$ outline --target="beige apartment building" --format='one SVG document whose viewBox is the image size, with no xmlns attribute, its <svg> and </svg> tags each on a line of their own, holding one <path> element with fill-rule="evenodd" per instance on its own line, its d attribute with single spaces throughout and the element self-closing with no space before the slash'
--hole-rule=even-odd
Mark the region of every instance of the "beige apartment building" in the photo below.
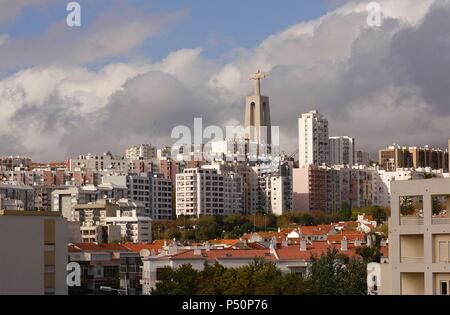
<svg viewBox="0 0 450 315">
<path fill-rule="evenodd" d="M 395 171 L 399 168 L 413 168 L 415 169 L 429 167 L 436 170 L 441 169 L 448 172 L 449 166 L 449 155 L 448 150 L 434 149 L 427 146 L 423 147 L 416 147 L 400 146 L 395 144 L 384 149 L 379 150 L 379 165 L 387 171 Z"/>
<path fill-rule="evenodd" d="M 450 219 L 449 215 L 450 205 L 450 179 L 429 179 L 409 181 L 395 181 L 391 183 L 391 217 L 389 223 L 389 264 L 381 264 L 381 286 L 378 290 L 378 294 L 410 295 L 450 295 Z"/>
<path fill-rule="evenodd" d="M 0 295 L 67 295 L 66 270 L 68 257 L 67 244 L 67 220 L 62 217 L 60 212 L 14 211 L 0 210 Z"/>
<path fill-rule="evenodd" d="M 184 215 L 189 216 L 212 215 L 224 215 L 240 213 L 243 211 L 243 187 L 242 178 L 239 174 L 229 173 L 223 174 L 216 169 L 204 167 L 206 168 L 199 168 L 185 169 L 183 173 L 176 174 L 176 212 L 177 216 Z"/>
</svg>

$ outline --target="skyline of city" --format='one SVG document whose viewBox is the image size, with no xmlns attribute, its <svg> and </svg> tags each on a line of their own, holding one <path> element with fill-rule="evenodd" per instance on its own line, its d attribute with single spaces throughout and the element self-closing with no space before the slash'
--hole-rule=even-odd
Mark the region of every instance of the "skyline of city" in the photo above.
<svg viewBox="0 0 450 315">
<path fill-rule="evenodd" d="M 295 139 L 296 119 L 302 113 L 315 109 L 329 117 L 332 135 L 348 135 L 355 138 L 361 149 L 374 155 L 378 149 L 392 143 L 445 147 L 445 139 L 440 135 L 448 133 L 447 88 L 449 81 L 445 58 L 450 52 L 444 41 L 449 6 L 447 1 L 380 1 L 383 11 L 383 23 L 378 27 L 367 26 L 367 4 L 360 2 L 330 2 L 324 7 L 322 1 L 315 6 L 298 2 L 309 9 L 299 15 L 297 24 L 287 9 L 277 20 L 290 16 L 270 34 L 268 30 L 274 22 L 270 20 L 262 32 L 261 20 L 246 26 L 242 19 L 236 24 L 243 29 L 249 28 L 260 39 L 256 43 L 243 34 L 238 41 L 217 54 L 210 54 L 208 45 L 198 44 L 187 45 L 166 23 L 187 29 L 192 23 L 192 16 L 207 14 L 208 6 L 192 5 L 191 11 L 185 13 L 176 2 L 165 8 L 155 9 L 158 18 L 138 18 L 127 10 L 134 4 L 123 4 L 124 17 L 115 19 L 119 7 L 99 2 L 98 7 L 81 2 L 83 24 L 78 28 L 71 28 L 64 24 L 67 13 L 64 7 L 51 0 L 35 2 L 49 4 L 51 14 L 34 28 L 35 19 L 28 18 L 43 8 L 20 2 L 10 8 L 16 22 L 4 16 L 0 28 L 0 56 L 3 61 L 0 69 L 1 121 L 0 134 L 3 139 L 14 139 L 0 142 L 1 154 L 30 156 L 37 161 L 61 160 L 86 152 L 120 152 L 132 144 L 149 142 L 161 147 L 171 144 L 170 131 L 177 125 L 193 125 L 193 117 L 202 117 L 207 125 L 243 124 L 244 100 L 251 90 L 248 78 L 257 68 L 269 74 L 262 84 L 263 94 L 271 96 L 272 124 L 280 126 L 280 142 L 285 152 L 294 152 L 297 146 Z M 156 59 L 145 53 L 169 38 L 172 42 Z M 101 53 L 93 53 L 96 38 L 105 38 L 100 44 Z M 143 5 L 141 15 L 152 14 L 152 7 Z M 145 25 L 139 33 L 127 21 Z M 188 20 L 177 15 L 179 8 Z M 260 8 L 265 13 L 273 4 Z M 222 29 L 225 22 L 217 17 Z M 436 42 L 445 46 L 435 49 Z M 137 35 L 130 39 L 129 32 Z M 438 78 L 432 85 L 432 77 Z M 421 71 L 414 70 L 418 64 Z"/>
<path fill-rule="evenodd" d="M 145 295 L 169 311 L 279 311 L 277 296 L 323 296 L 354 296 L 375 295 L 450 295 L 450 73 L 450 0 L 301 0 L 295 1 L 125 0 L 0 0 L 0 295 Z M 303 300 L 290 297 L 295 308 Z M 173 296 L 167 304 L 159 296 Z"/>
</svg>

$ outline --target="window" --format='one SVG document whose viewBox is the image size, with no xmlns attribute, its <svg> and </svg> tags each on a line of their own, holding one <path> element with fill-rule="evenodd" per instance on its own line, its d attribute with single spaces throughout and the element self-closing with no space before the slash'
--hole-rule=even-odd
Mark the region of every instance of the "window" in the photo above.
<svg viewBox="0 0 450 315">
<path fill-rule="evenodd" d="M 443 241 L 439 242 L 439 262 L 447 262 L 449 261 L 449 257 L 450 243 L 448 242 Z"/>
<path fill-rule="evenodd" d="M 440 284 L 440 295 L 448 295 L 448 282 L 446 281 L 441 281 Z"/>
</svg>

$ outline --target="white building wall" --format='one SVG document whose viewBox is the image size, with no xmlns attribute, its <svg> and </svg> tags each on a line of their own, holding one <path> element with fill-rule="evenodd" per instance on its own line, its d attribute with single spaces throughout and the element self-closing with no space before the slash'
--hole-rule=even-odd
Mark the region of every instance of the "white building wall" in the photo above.
<svg viewBox="0 0 450 315">
<path fill-rule="evenodd" d="M 299 167 L 310 165 L 315 165 L 328 164 L 329 157 L 328 122 L 321 114 L 314 110 L 307 113 L 302 114 L 301 118 L 299 118 L 299 125 Z"/>
</svg>

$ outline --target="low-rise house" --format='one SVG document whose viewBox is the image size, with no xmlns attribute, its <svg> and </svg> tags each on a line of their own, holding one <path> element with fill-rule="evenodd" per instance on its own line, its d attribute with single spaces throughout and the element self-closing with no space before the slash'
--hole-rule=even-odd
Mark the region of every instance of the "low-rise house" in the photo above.
<svg viewBox="0 0 450 315">
<path fill-rule="evenodd" d="M 357 220 L 358 225 L 357 230 L 361 232 L 368 233 L 369 233 L 374 230 L 377 226 L 377 223 L 374 219 L 373 221 L 373 217 L 365 215 L 366 214 L 360 214 L 362 215 L 358 215 Z"/>
<path fill-rule="evenodd" d="M 121 199 L 116 203 L 119 207 L 116 211 L 116 215 L 106 217 L 106 224 L 120 227 L 121 240 L 128 241 L 135 243 L 151 243 L 152 239 L 151 226 L 151 218 L 146 214 L 144 204 L 140 202 L 132 201 L 128 199 Z"/>
<path fill-rule="evenodd" d="M 101 286 L 109 287 L 115 290 L 119 290 L 123 294 L 140 294 L 140 279 L 141 275 L 139 254 L 137 254 L 125 246 L 120 244 L 77 243 L 79 244 L 69 244 L 68 248 L 69 256 L 69 262 L 77 262 L 81 267 L 81 287 L 75 287 L 69 288 L 69 294 L 103 294 L 104 292 L 100 290 Z"/>
<path fill-rule="evenodd" d="M 312 256 L 318 257 L 326 253 L 328 249 L 335 249 L 340 253 L 352 257 L 357 257 L 356 248 L 361 244 L 356 244 L 352 241 L 348 241 L 346 237 L 342 237 L 341 242 L 313 241 L 300 240 L 300 244 L 291 245 L 284 241 L 280 244 L 275 236 L 269 242 L 269 246 L 263 248 L 261 243 L 248 243 L 248 245 L 255 244 L 259 244 L 260 248 L 239 249 L 227 248 L 222 249 L 204 248 L 195 248 L 189 249 L 180 247 L 174 242 L 158 253 L 156 251 L 148 252 L 141 252 L 141 256 L 143 264 L 142 275 L 142 293 L 149 295 L 159 279 L 161 270 L 166 267 L 176 268 L 189 263 L 195 270 L 203 270 L 205 263 L 213 264 L 218 263 L 227 268 L 235 268 L 245 266 L 255 261 L 255 259 L 261 259 L 268 262 L 272 262 L 284 273 L 292 272 L 300 274 L 304 276 L 307 272 Z"/>
</svg>

